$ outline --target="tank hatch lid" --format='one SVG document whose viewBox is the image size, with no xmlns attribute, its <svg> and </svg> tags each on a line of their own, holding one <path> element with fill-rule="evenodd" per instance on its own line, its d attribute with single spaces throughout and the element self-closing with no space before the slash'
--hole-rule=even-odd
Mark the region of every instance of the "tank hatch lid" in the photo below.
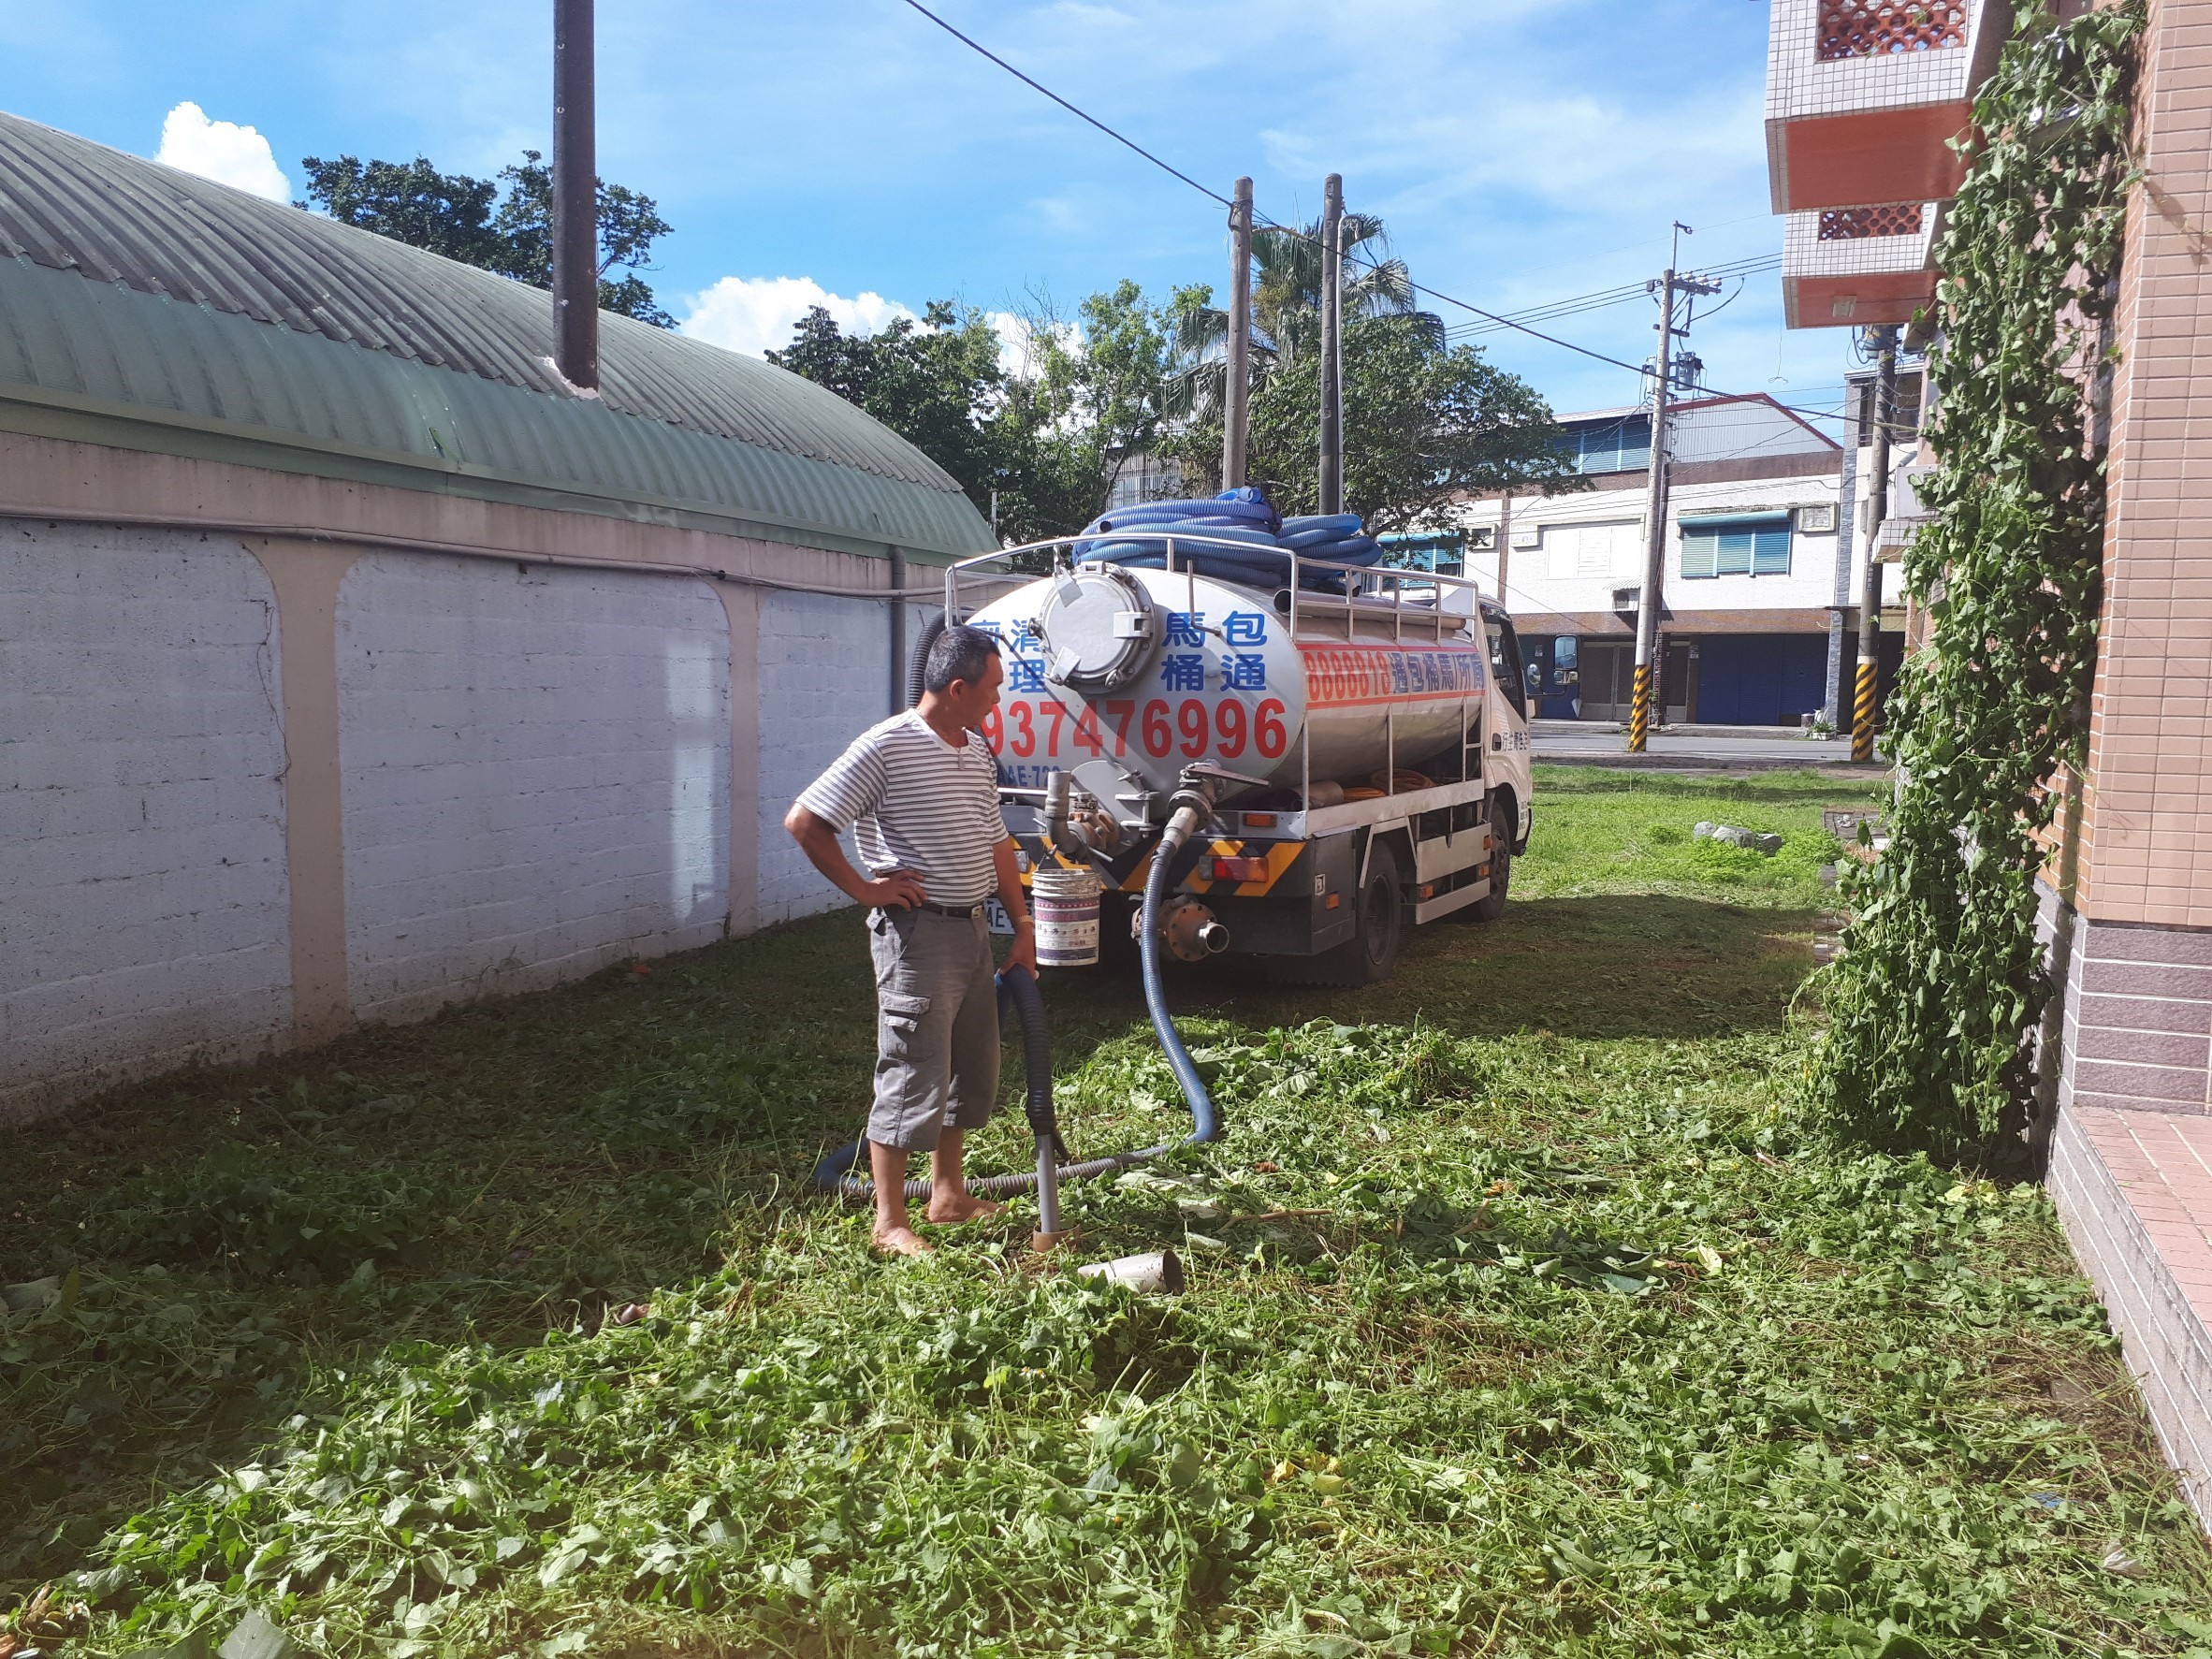
<svg viewBox="0 0 2212 1659">
<path fill-rule="evenodd" d="M 1038 608 L 1035 620 L 1043 648 L 1046 678 L 1088 693 L 1116 691 L 1135 680 L 1148 661 L 1160 632 L 1157 608 L 1141 585 L 1122 570 L 1094 567 L 1056 574 Z"/>
</svg>

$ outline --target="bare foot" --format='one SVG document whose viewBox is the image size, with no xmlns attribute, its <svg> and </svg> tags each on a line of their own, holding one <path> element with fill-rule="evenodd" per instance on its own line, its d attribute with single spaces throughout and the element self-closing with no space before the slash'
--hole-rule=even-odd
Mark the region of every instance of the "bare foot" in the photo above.
<svg viewBox="0 0 2212 1659">
<path fill-rule="evenodd" d="M 923 1240 L 909 1227 L 902 1226 L 889 1229 L 878 1228 L 871 1232 L 871 1244 L 879 1253 L 895 1256 L 915 1257 L 931 1252 L 932 1246 Z"/>
<path fill-rule="evenodd" d="M 928 1204 L 926 1219 L 935 1225 L 957 1225 L 995 1217 L 1004 1211 L 1005 1205 L 979 1199 L 966 1193 L 933 1196 Z"/>
</svg>

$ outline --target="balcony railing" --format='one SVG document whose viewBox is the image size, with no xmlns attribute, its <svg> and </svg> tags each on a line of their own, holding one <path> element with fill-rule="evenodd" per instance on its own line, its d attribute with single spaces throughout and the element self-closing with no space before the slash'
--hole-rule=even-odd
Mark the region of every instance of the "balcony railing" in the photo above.
<svg viewBox="0 0 2212 1659">
<path fill-rule="evenodd" d="M 1829 62 L 1896 53 L 1964 48 L 1968 29 L 1968 7 L 1962 5 L 1896 4 L 1891 0 L 1825 0 L 1820 8 L 1816 52 L 1819 61 Z"/>
<path fill-rule="evenodd" d="M 1818 216 L 1817 240 L 1821 241 L 1863 240 L 1919 234 L 1927 218 L 1922 203 L 1823 210 Z"/>
<path fill-rule="evenodd" d="M 1926 202 L 1831 209 L 1788 214 L 1785 230 L 1783 278 L 1785 321 L 1793 327 L 1907 322 L 1932 299 L 1936 276 L 1929 255 L 1942 216 L 1939 203 Z"/>
<path fill-rule="evenodd" d="M 1967 129 L 1973 90 L 1987 74 L 2011 23 L 2008 0 L 1773 0 L 1767 104 L 1770 185 L 1776 212 L 1792 212 L 1943 199 L 1956 193 L 1965 162 L 1948 144 Z"/>
</svg>

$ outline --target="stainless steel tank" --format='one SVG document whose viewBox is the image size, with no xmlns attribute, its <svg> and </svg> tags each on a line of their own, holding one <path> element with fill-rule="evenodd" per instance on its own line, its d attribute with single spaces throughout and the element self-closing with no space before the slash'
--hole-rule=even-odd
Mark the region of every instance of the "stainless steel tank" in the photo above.
<svg viewBox="0 0 2212 1659">
<path fill-rule="evenodd" d="M 984 729 L 1007 785 L 1041 789 L 1053 770 L 1068 770 L 1095 797 L 1171 793 L 1185 767 L 1202 764 L 1272 786 L 1328 782 L 1364 786 L 1393 764 L 1406 769 L 1456 746 L 1486 691 L 1486 644 L 1457 616 L 1301 592 L 1293 639 L 1288 592 L 1239 586 L 1190 573 L 1094 566 L 1042 578 L 998 597 L 968 619 L 999 638 L 1008 676 L 1000 709 Z"/>
</svg>

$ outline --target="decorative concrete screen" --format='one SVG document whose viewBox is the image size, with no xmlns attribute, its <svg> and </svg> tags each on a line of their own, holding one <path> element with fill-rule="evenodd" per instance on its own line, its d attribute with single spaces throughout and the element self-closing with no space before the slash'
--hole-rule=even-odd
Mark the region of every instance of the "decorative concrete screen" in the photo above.
<svg viewBox="0 0 2212 1659">
<path fill-rule="evenodd" d="M 0 923 L 0 1121 L 112 1080 L 251 1050 L 290 1023 L 292 1011 L 276 601 L 261 564 L 236 543 L 185 531 L 97 528 L 14 520 L 0 524 L 0 853 L 8 870 Z"/>
<path fill-rule="evenodd" d="M 1956 48 L 1965 44 L 1968 10 L 1964 5 L 1936 3 L 1932 0 L 1822 0 L 1819 10 L 1816 55 L 1823 62 Z"/>
<path fill-rule="evenodd" d="M 722 604 L 706 583 L 652 575 L 395 554 L 370 554 L 346 575 L 337 615 L 349 974 L 354 1006 L 362 1018 L 400 1018 L 468 995 L 544 986 L 636 953 L 700 946 L 722 936 L 729 907 L 729 635 Z"/>
</svg>

